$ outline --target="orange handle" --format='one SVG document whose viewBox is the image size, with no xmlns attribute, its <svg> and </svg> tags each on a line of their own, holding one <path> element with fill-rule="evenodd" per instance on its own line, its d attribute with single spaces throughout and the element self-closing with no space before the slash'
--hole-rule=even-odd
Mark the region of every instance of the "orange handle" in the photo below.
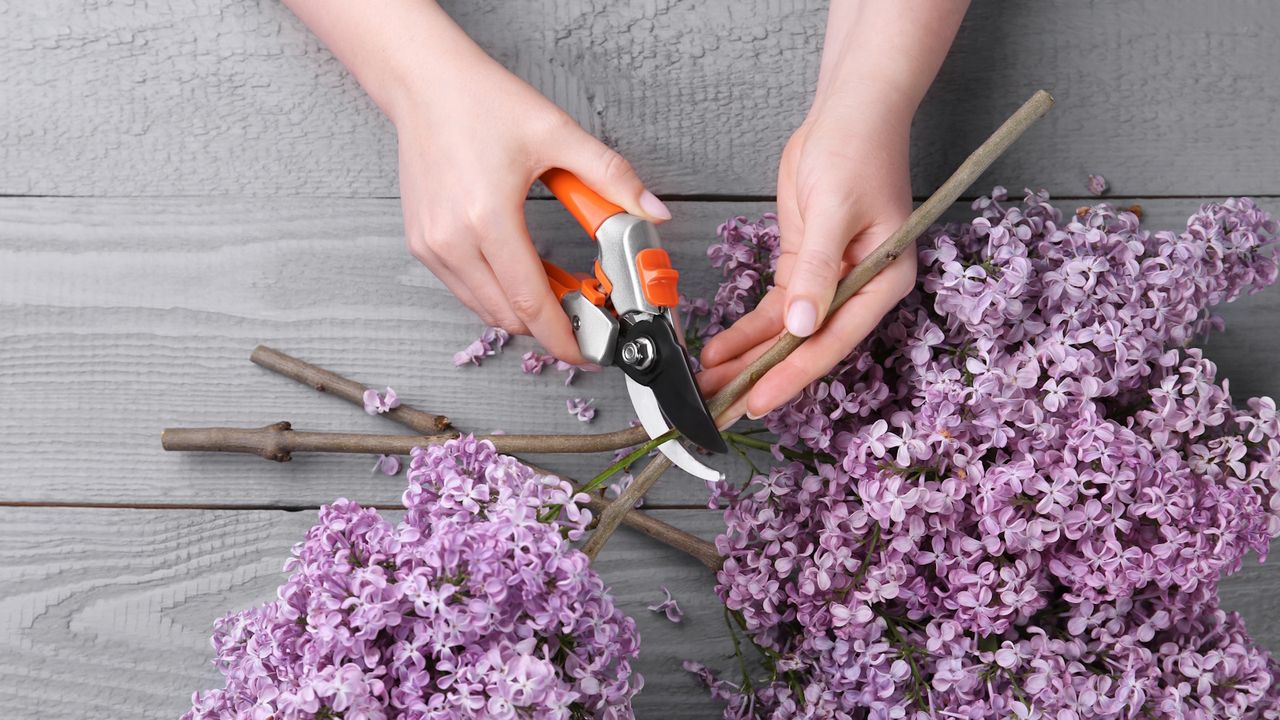
<svg viewBox="0 0 1280 720">
<path fill-rule="evenodd" d="M 566 294 L 579 290 L 581 281 L 578 277 L 551 262 L 543 260 L 542 264 L 552 290 L 558 300 L 562 299 Z"/>
<path fill-rule="evenodd" d="M 588 276 L 580 276 L 569 272 L 549 261 L 543 259 L 542 264 L 550 286 L 557 300 L 563 300 L 564 296 L 575 291 L 579 292 L 590 302 L 598 306 L 603 306 L 607 299 L 607 291 L 602 290 L 598 279 Z"/>
<path fill-rule="evenodd" d="M 567 208 L 587 233 L 594 238 L 599 227 L 610 216 L 624 212 L 622 208 L 606 200 L 582 182 L 578 177 L 563 169 L 554 168 L 541 175 L 540 179 L 563 205 Z"/>
</svg>

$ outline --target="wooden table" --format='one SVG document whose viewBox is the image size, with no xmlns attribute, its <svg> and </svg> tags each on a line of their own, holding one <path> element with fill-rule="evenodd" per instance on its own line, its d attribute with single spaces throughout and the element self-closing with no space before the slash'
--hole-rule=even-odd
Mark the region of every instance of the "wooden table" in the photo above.
<svg viewBox="0 0 1280 720">
<path fill-rule="evenodd" d="M 381 387 L 475 429 L 581 431 L 563 409 L 567 396 L 594 397 L 602 409 L 593 429 L 621 428 L 631 419 L 618 376 L 590 375 L 568 389 L 554 376 L 526 378 L 517 370 L 524 340 L 481 368 L 453 369 L 450 359 L 481 327 L 403 248 L 392 130 L 335 60 L 276 2 L 57 2 L 0 4 L 0 575 L 0 715 L 11 717 L 176 717 L 192 691 L 217 685 L 207 637 L 216 616 L 271 598 L 289 548 L 313 521 L 315 507 L 338 496 L 394 506 L 404 479 L 370 474 L 370 457 L 300 457 L 283 467 L 250 457 L 169 455 L 159 451 L 159 429 L 168 425 L 256 425 L 286 418 L 307 429 L 397 430 L 336 400 L 313 393 L 248 364 L 248 352 L 261 341 Z M 1247 193 L 1280 210 L 1280 46 L 1273 33 L 1280 7 L 1269 0 L 1167 0 L 977 2 L 914 130 L 915 190 L 924 196 L 1033 88 L 1044 86 L 1059 104 L 978 186 L 1045 187 L 1069 206 L 1081 203 L 1087 173 L 1105 174 L 1121 203 L 1141 202 L 1151 227 L 1178 228 L 1202 199 Z M 818 59 L 824 3 L 782 0 L 481 2 L 451 2 L 450 11 L 487 49 L 629 157 L 676 214 L 664 234 L 693 291 L 706 292 L 715 281 L 702 256 L 719 220 L 768 211 L 779 148 L 804 114 Z M 706 570 L 624 529 L 601 557 L 600 569 L 643 633 L 641 717 L 709 717 L 714 707 L 678 665 L 686 657 L 723 667 L 732 652 Z M 1207 345 L 1238 398 L 1280 392 L 1277 288 L 1224 309 L 1229 328 Z M 1251 563 L 1223 586 L 1227 605 L 1242 612 L 1260 643 L 1280 650 L 1280 568 Z M 700 483 L 671 472 L 652 493 L 649 508 L 672 522 L 711 538 L 721 524 Z M 556 204 L 534 197 L 527 208 L 534 235 L 557 261 L 584 264 L 591 250 Z M 679 627 L 645 610 L 669 586 L 688 614 Z M 604 462 L 598 457 L 545 459 L 546 464 L 581 477 Z"/>
</svg>

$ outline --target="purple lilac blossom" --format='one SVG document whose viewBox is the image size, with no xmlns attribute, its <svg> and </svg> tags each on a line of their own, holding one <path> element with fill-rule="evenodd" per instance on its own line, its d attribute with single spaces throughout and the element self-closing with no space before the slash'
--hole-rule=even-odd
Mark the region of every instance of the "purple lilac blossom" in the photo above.
<svg viewBox="0 0 1280 720">
<path fill-rule="evenodd" d="M 591 516 L 567 481 L 539 474 L 510 457 L 497 454 L 491 443 L 466 436 L 438 445 L 414 449 L 403 500 L 406 515 L 398 524 L 343 498 L 321 509 L 319 522 L 294 549 L 277 600 L 219 619 L 212 640 L 226 687 L 195 694 L 187 719 L 273 718 L 418 719 L 435 718 L 631 718 L 630 702 L 643 680 L 631 667 L 639 645 L 634 621 L 619 610 L 585 556 L 568 543 L 581 535 Z M 547 524 L 537 519 L 544 505 L 563 504 L 561 518 Z"/>
<path fill-rule="evenodd" d="M 453 356 L 453 362 L 455 366 L 461 366 L 469 363 L 480 366 L 483 358 L 493 356 L 500 353 L 509 340 L 510 336 L 508 332 L 500 328 L 490 326 L 483 330 L 481 336 Z"/>
<path fill-rule="evenodd" d="M 1109 186 L 1108 182 L 1102 175 L 1090 174 L 1087 179 L 1086 186 L 1087 191 L 1094 197 L 1101 197 L 1108 190 Z"/>
<path fill-rule="evenodd" d="M 593 420 L 596 414 L 596 409 L 593 405 L 595 399 L 589 400 L 585 400 L 581 398 L 571 398 L 566 401 L 567 410 L 569 414 L 575 416 L 580 422 L 589 423 Z"/>
<path fill-rule="evenodd" d="M 400 402 L 396 393 L 392 388 L 387 387 L 384 394 L 379 394 L 376 390 L 370 389 L 366 389 L 362 397 L 365 412 L 371 415 L 375 415 L 385 413 L 399 406 Z"/>
<path fill-rule="evenodd" d="M 681 623 L 683 619 L 683 613 L 678 604 L 667 587 L 662 585 L 661 589 L 664 595 L 664 599 L 656 604 L 648 606 L 648 609 L 653 612 L 663 613 L 670 622 L 675 623 Z"/>
<path fill-rule="evenodd" d="M 400 471 L 402 466 L 400 458 L 395 455 L 380 455 L 373 469 L 373 472 L 380 472 L 388 476 L 396 476 Z"/>
<path fill-rule="evenodd" d="M 533 351 L 528 351 L 522 355 L 521 366 L 521 371 L 526 374 L 541 374 L 542 370 L 549 364 L 553 364 L 557 361 L 554 356 Z"/>
<path fill-rule="evenodd" d="M 1202 205 L 1181 232 L 1146 231 L 1134 213 L 1102 203 L 1065 218 L 1041 191 L 1012 204 L 1001 187 L 975 202 L 973 220 L 934 227 L 919 242 L 919 287 L 831 373 L 766 418 L 767 427 L 803 459 L 781 463 L 743 488 L 714 488 L 729 505 L 717 547 L 726 558 L 716 590 L 765 658 L 749 684 L 734 685 L 695 663 L 688 665 L 726 705 L 725 718 L 1280 718 L 1280 666 L 1248 636 L 1239 618 L 1218 605 L 1218 578 L 1238 569 L 1249 551 L 1263 557 L 1280 527 L 1280 426 L 1273 399 L 1255 398 L 1235 406 L 1214 364 L 1189 344 L 1220 324 L 1208 309 L 1276 281 L 1276 223 L 1247 198 Z M 702 340 L 755 305 L 767 282 L 776 223 L 727 222 L 709 256 L 727 275 L 710 306 L 690 309 Z"/>
</svg>

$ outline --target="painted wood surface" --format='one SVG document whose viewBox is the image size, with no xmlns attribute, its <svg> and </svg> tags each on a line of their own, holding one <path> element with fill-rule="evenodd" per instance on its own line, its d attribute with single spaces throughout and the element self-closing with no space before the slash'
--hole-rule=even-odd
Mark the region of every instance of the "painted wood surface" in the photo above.
<svg viewBox="0 0 1280 720">
<path fill-rule="evenodd" d="M 0 194 L 395 196 L 395 132 L 329 54 L 277 0 L 202 3 L 149 0 L 127 3 L 56 1 L 0 3 Z M 1280 50 L 1274 32 L 1280 9 L 1272 0 L 1040 0 L 977 0 L 915 128 L 916 192 L 926 195 L 1012 108 L 1038 86 L 1054 91 L 1060 105 L 990 175 L 1014 186 L 1033 182 L 1061 195 L 1082 194 L 1086 172 L 1107 174 L 1119 192 L 1132 195 L 1280 194 L 1280 123 L 1273 110 L 1280 101 Z M 819 0 L 649 0 L 645 2 L 452 0 L 447 9 L 487 50 L 628 156 L 658 193 L 770 195 L 781 145 L 803 117 L 815 78 L 826 5 Z"/>
<path fill-rule="evenodd" d="M 209 641 L 213 621 L 226 613 L 274 599 L 289 549 L 315 521 L 315 511 L 172 511 L 0 508 L 0 716 L 7 718 L 177 718 L 188 706 L 193 691 L 221 686 Z M 733 652 L 711 573 L 699 563 L 624 529 L 614 538 L 596 563 L 621 610 L 636 619 L 642 638 L 642 653 L 636 669 L 645 677 L 645 689 L 635 705 L 639 717 L 706 718 L 716 714 L 711 700 L 679 663 L 692 658 L 717 668 L 733 668 Z M 714 534 L 716 515 L 705 511 L 663 511 L 663 518 L 706 536 Z M 671 588 L 686 617 L 677 625 L 646 607 L 663 599 L 661 585 Z"/>
<path fill-rule="evenodd" d="M 394 387 L 408 402 L 452 417 L 460 428 L 517 432 L 587 432 L 622 428 L 633 418 L 617 370 L 587 375 L 566 388 L 556 372 L 536 377 L 521 375 L 518 356 L 533 343 L 523 338 L 481 367 L 454 368 L 450 357 L 477 336 L 483 327 L 403 250 L 397 204 L 390 200 L 253 201 L 160 199 L 120 200 L 10 198 L 0 200 L 0 433 L 0 501 L 166 503 L 259 507 L 315 506 L 341 494 L 368 503 L 395 504 L 402 480 L 371 474 L 371 456 L 300 456 L 283 467 L 251 456 L 178 455 L 160 452 L 158 431 L 167 426 L 233 425 L 251 427 L 288 419 L 300 429 L 401 433 L 400 427 L 253 366 L 246 359 L 253 346 L 264 342 L 370 384 Z M 1208 345 L 1237 397 L 1280 394 L 1274 363 L 1280 340 L 1275 331 L 1280 287 L 1224 308 L 1228 328 Z M 735 214 L 757 215 L 769 206 L 757 203 L 679 203 L 663 234 L 692 294 L 706 295 L 716 280 L 703 255 L 718 223 Z M 531 200 L 528 213 L 535 235 L 559 263 L 586 268 L 592 248 L 558 204 Z M 649 497 L 655 505 L 701 506 L 707 496 L 701 482 L 674 472 L 664 478 Z M 1149 227 L 1181 228 L 1199 200 L 1143 201 Z M 580 479 L 606 466 L 608 456 L 538 458 L 545 465 Z M 564 410 L 570 397 L 594 398 L 601 411 L 594 423 L 584 426 Z M 730 476 L 743 477 L 742 466 L 728 465 Z"/>
</svg>

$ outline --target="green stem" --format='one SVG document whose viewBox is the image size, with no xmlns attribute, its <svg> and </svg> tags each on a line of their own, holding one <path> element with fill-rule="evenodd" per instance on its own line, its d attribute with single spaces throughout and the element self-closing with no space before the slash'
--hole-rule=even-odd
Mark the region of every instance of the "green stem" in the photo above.
<svg viewBox="0 0 1280 720">
<path fill-rule="evenodd" d="M 579 488 L 576 492 L 590 493 L 596 490 L 615 474 L 624 470 L 638 460 L 664 443 L 677 437 L 679 431 L 672 429 L 656 438 L 651 439 L 641 444 L 625 457 L 606 468 Z M 539 519 L 543 522 L 549 522 L 557 516 L 562 509 L 562 505 L 549 505 Z"/>
<path fill-rule="evenodd" d="M 724 431 L 720 434 L 728 441 L 735 444 L 771 453 L 776 444 L 741 433 L 729 431 Z M 797 451 L 780 445 L 776 447 L 784 457 L 793 460 L 813 462 L 818 461 L 835 461 L 831 456 L 818 453 L 808 453 Z"/>
</svg>

